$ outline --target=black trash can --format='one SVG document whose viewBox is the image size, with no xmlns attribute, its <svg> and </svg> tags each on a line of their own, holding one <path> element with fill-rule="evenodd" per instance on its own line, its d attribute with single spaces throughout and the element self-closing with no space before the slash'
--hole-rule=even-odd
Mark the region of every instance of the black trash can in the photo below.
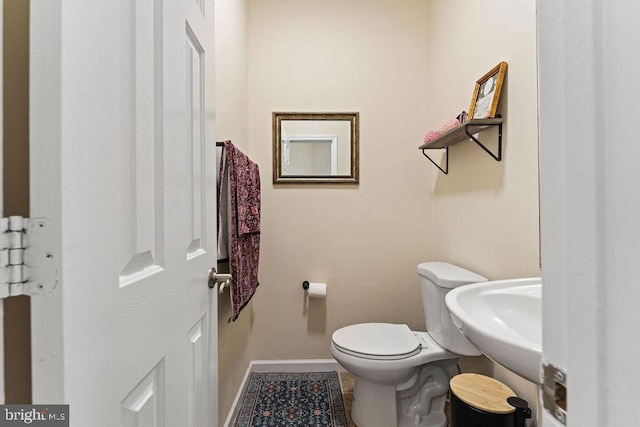
<svg viewBox="0 0 640 427">
<path fill-rule="evenodd" d="M 492 378 L 479 374 L 467 373 L 454 376 L 450 381 L 451 395 L 451 427 L 524 427 L 526 418 L 531 418 L 531 411 L 528 407 L 527 402 L 517 397 L 513 391 L 504 384 Z"/>
</svg>

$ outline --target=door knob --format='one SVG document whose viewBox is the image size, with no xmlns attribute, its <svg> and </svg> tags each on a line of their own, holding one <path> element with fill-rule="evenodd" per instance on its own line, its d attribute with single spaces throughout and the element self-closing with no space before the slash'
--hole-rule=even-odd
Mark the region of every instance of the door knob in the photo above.
<svg viewBox="0 0 640 427">
<path fill-rule="evenodd" d="M 208 286 L 211 290 L 215 287 L 216 283 L 220 284 L 219 290 L 220 294 L 223 290 L 225 285 L 228 285 L 232 278 L 232 274 L 223 274 L 217 273 L 216 268 L 212 267 L 209 273 Z"/>
</svg>

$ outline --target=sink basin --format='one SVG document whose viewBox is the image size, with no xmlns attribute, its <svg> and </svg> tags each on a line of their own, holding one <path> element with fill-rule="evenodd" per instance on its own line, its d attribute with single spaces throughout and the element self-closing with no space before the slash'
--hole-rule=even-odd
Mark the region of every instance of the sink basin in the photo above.
<svg viewBox="0 0 640 427">
<path fill-rule="evenodd" d="M 446 296 L 446 303 L 455 326 L 482 352 L 489 358 L 528 380 L 540 384 L 539 373 L 541 358 L 542 327 L 541 312 L 541 278 L 536 278 L 491 281 L 462 286 L 452 290 Z"/>
</svg>

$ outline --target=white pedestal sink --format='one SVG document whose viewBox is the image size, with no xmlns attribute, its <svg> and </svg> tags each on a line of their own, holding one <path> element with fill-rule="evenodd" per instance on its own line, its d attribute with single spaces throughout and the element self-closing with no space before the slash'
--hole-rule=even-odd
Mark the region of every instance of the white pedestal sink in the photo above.
<svg viewBox="0 0 640 427">
<path fill-rule="evenodd" d="M 540 385 L 539 373 L 541 358 L 542 327 L 541 310 L 541 278 L 527 278 L 506 280 L 492 281 L 462 286 L 449 292 L 445 299 L 455 326 L 486 356 L 526 379 Z"/>
</svg>

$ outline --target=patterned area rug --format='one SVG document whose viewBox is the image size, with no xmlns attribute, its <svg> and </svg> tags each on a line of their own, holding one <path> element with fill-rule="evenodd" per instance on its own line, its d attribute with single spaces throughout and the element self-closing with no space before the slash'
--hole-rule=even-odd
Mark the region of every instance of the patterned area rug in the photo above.
<svg viewBox="0 0 640 427">
<path fill-rule="evenodd" d="M 243 394 L 241 406 L 234 426 L 240 427 L 259 426 L 286 426 L 343 427 L 347 426 L 344 403 L 341 392 L 339 377 L 336 371 L 330 372 L 281 373 L 251 373 L 247 387 Z"/>
</svg>

